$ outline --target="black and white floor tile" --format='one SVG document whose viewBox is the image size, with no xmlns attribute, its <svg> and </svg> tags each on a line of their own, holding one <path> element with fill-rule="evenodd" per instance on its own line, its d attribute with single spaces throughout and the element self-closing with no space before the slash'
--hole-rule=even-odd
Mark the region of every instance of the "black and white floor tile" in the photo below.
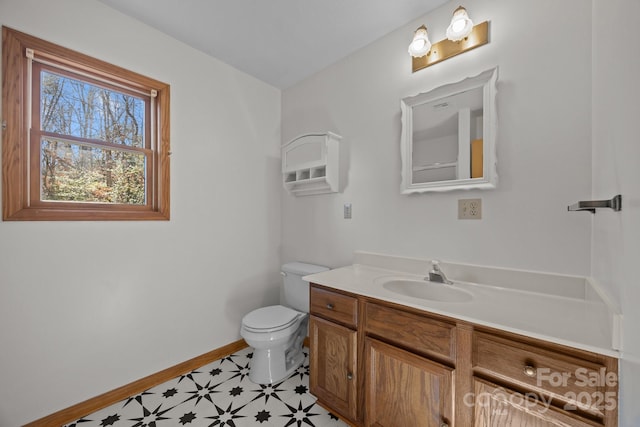
<svg viewBox="0 0 640 427">
<path fill-rule="evenodd" d="M 342 427 L 348 425 L 318 405 L 314 396 L 310 395 L 308 386 L 309 374 L 308 351 L 305 347 L 305 361 L 289 378 L 271 385 L 260 385 L 252 383 L 248 378 L 249 364 L 252 354 L 252 348 L 247 348 L 113 405 L 69 424 L 64 427 L 170 427 L 174 426 L 203 427 L 217 426 L 242 427 L 250 426 L 301 427 Z"/>
</svg>

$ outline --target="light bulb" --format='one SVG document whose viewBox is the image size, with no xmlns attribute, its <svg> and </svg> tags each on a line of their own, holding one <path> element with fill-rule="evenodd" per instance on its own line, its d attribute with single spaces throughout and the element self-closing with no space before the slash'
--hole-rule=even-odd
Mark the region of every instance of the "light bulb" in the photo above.
<svg viewBox="0 0 640 427">
<path fill-rule="evenodd" d="M 453 16 L 450 24 L 446 31 L 447 38 L 451 41 L 459 41 L 463 39 L 469 35 L 473 29 L 473 23 L 469 17 L 467 12 L 465 8 L 460 6 L 453 12 Z"/>
<path fill-rule="evenodd" d="M 412 44 L 410 48 L 411 51 L 416 52 L 421 52 L 426 44 L 426 43 L 424 40 L 420 39 L 412 42 Z"/>
<path fill-rule="evenodd" d="M 452 29 L 454 33 L 459 33 L 464 29 L 465 25 L 465 21 L 459 19 L 452 23 Z"/>
<path fill-rule="evenodd" d="M 427 28 L 423 25 L 415 31 L 413 39 L 408 49 L 409 54 L 414 57 L 421 57 L 427 54 L 431 48 L 431 43 L 428 38 Z"/>
</svg>

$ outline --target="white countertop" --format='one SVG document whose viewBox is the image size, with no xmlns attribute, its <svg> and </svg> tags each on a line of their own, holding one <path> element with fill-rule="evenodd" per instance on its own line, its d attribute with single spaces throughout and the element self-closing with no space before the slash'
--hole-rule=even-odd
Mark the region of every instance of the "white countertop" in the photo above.
<svg viewBox="0 0 640 427">
<path fill-rule="evenodd" d="M 385 279 L 402 278 L 424 280 L 429 264 L 426 260 L 392 257 L 357 252 L 354 265 L 305 276 L 305 280 L 332 288 L 403 305 L 421 310 L 560 344 L 619 358 L 618 350 L 620 315 L 616 309 L 610 306 L 599 289 L 593 289 L 594 282 L 586 278 L 448 263 L 441 263 L 442 269 L 453 282 L 453 286 L 467 291 L 474 296 L 469 302 L 442 302 L 411 297 L 391 291 L 382 286 Z M 463 277 L 482 277 L 499 283 L 480 284 L 457 279 Z"/>
</svg>

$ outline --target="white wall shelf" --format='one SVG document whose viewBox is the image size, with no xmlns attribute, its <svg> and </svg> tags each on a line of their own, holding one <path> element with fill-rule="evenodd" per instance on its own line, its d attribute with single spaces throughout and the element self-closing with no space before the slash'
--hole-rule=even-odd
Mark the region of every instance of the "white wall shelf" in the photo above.
<svg viewBox="0 0 640 427">
<path fill-rule="evenodd" d="M 284 188 L 296 196 L 301 196 L 339 192 L 340 181 L 339 176 L 339 148 L 340 136 L 330 132 L 301 135 L 282 146 L 282 171 Z"/>
</svg>

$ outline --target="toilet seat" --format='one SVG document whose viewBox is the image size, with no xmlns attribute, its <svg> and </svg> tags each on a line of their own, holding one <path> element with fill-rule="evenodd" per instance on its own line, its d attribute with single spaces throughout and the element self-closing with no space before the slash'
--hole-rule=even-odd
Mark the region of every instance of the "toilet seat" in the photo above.
<svg viewBox="0 0 640 427">
<path fill-rule="evenodd" d="M 275 332 L 289 327 L 295 323 L 304 314 L 282 305 L 275 305 L 257 309 L 245 315 L 242 321 L 242 325 L 245 330 L 252 332 L 261 333 Z"/>
</svg>

